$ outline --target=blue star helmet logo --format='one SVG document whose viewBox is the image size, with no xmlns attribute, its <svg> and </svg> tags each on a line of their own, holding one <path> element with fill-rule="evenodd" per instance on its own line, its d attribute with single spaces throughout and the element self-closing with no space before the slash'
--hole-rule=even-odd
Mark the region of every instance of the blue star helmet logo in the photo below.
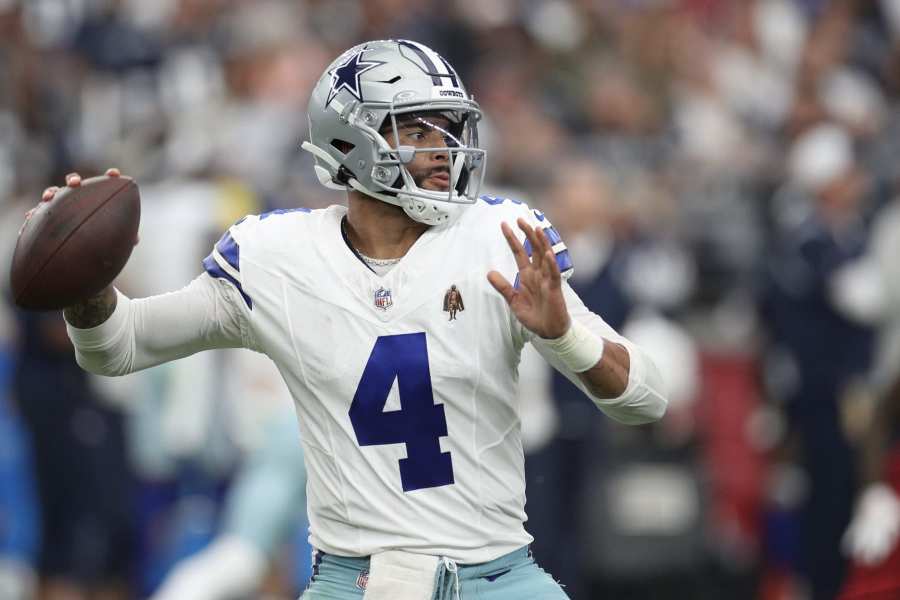
<svg viewBox="0 0 900 600">
<path fill-rule="evenodd" d="M 354 96 L 357 100 L 362 101 L 360 85 L 360 76 L 367 71 L 380 65 L 385 64 L 383 61 L 367 61 L 362 59 L 365 49 L 350 57 L 342 64 L 331 71 L 330 73 L 332 81 L 331 86 L 325 105 L 327 107 L 334 98 L 342 89 L 347 91 Z"/>
</svg>

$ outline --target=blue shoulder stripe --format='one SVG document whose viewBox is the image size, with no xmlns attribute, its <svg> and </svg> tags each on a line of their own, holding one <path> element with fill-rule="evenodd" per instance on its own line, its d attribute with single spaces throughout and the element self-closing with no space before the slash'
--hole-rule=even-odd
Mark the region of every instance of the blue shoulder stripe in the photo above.
<svg viewBox="0 0 900 600">
<path fill-rule="evenodd" d="M 499 205 L 503 203 L 508 200 L 512 203 L 518 205 L 522 205 L 525 203 L 520 200 L 496 196 L 483 195 L 478 198 L 490 205 Z"/>
<path fill-rule="evenodd" d="M 294 208 L 284 208 L 276 209 L 263 213 L 259 215 L 259 220 L 261 221 L 271 216 L 276 215 L 287 214 L 297 212 L 310 213 L 311 209 L 303 207 L 298 207 Z"/>
<path fill-rule="evenodd" d="M 544 231 L 547 235 L 551 245 L 555 245 L 561 242 L 561 237 L 558 231 L 553 226 L 548 228 L 544 228 Z"/>
<path fill-rule="evenodd" d="M 240 250 L 239 246 L 227 230 L 216 244 L 215 248 L 231 267 L 240 272 L 240 265 L 239 256 Z"/>
<path fill-rule="evenodd" d="M 248 307 L 251 311 L 253 307 L 251 298 L 243 291 L 242 284 L 224 270 L 215 259 L 211 253 L 203 261 L 203 265 L 206 272 L 212 277 L 217 278 L 225 279 L 231 283 L 238 290 Z"/>
<path fill-rule="evenodd" d="M 561 273 L 573 268 L 573 263 L 571 259 L 570 254 L 568 250 L 563 250 L 555 255 L 558 266 Z"/>
</svg>

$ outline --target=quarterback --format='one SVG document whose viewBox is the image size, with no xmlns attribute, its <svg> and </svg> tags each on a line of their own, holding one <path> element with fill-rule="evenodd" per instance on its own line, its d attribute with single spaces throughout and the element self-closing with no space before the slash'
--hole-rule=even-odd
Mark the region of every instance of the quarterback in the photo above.
<svg viewBox="0 0 900 600">
<path fill-rule="evenodd" d="M 309 138 L 302 147 L 315 156 L 317 177 L 324 186 L 347 191 L 347 204 L 312 211 L 300 208 L 247 216 L 227 230 L 203 262 L 204 272 L 179 292 L 132 300 L 113 288 L 64 312 L 79 365 L 93 373 L 118 376 L 211 348 L 242 347 L 264 353 L 277 365 L 295 400 L 308 474 L 307 492 L 314 575 L 303 599 L 428 600 L 434 598 L 566 598 L 560 586 L 536 565 L 528 553 L 522 447 L 517 402 L 518 362 L 523 345 L 531 342 L 552 365 L 571 379 L 602 412 L 626 425 L 659 420 L 667 407 L 659 374 L 645 354 L 586 308 L 566 282 L 574 267 L 567 248 L 545 214 L 515 200 L 479 195 L 486 157 L 478 142 L 479 109 L 448 62 L 428 47 L 412 41 L 390 40 L 360 44 L 338 57 L 316 83 L 309 104 Z M 80 176 L 71 174 L 66 185 L 79 186 Z"/>
</svg>

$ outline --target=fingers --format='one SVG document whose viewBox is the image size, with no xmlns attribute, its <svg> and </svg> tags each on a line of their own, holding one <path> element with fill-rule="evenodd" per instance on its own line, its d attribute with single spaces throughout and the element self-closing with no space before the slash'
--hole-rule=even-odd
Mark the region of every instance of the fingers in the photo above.
<svg viewBox="0 0 900 600">
<path fill-rule="evenodd" d="M 496 291 L 500 293 L 507 302 L 511 304 L 516 291 L 513 287 L 499 272 L 492 270 L 487 274 L 487 278 Z"/>
<path fill-rule="evenodd" d="M 520 271 L 528 267 L 530 260 L 523 246 L 513 232 L 509 225 L 504 222 L 501 225 L 501 229 L 514 256 L 517 266 Z"/>
<path fill-rule="evenodd" d="M 551 243 L 544 229 L 539 227 L 534 229 L 526 222 L 520 219 L 519 226 L 526 234 L 531 242 L 533 248 L 532 261 L 541 274 L 543 278 L 550 282 L 553 289 L 560 287 L 561 283 L 561 275 Z"/>
<path fill-rule="evenodd" d="M 527 240 L 528 240 L 532 250 L 531 255 L 531 261 L 537 269 L 541 270 L 541 264 L 543 260 L 543 253 L 541 250 L 541 243 L 534 229 L 524 219 L 520 218 L 517 221 L 518 226 L 525 234 Z"/>
<path fill-rule="evenodd" d="M 56 186 L 52 186 L 45 189 L 42 195 L 41 200 L 46 202 L 52 200 L 56 194 L 59 190 L 59 187 Z"/>
<path fill-rule="evenodd" d="M 542 243 L 542 250 L 544 253 L 549 252 L 553 254 L 553 262 L 556 263 L 556 254 L 553 248 L 553 243 L 550 238 L 546 228 L 538 228 L 536 231 Z"/>
<path fill-rule="evenodd" d="M 545 278 L 550 281 L 550 289 L 556 289 L 561 286 L 561 274 L 556 259 L 555 255 L 552 250 L 547 250 L 544 254 L 544 258 L 542 267 L 542 271 Z"/>
<path fill-rule="evenodd" d="M 82 184 L 82 178 L 80 174 L 76 172 L 73 172 L 66 175 L 66 185 L 71 188 L 78 187 Z M 121 172 L 118 168 L 112 167 L 105 170 L 105 175 L 109 177 L 117 178 L 121 176 Z"/>
<path fill-rule="evenodd" d="M 551 242 L 547 233 L 546 229 L 542 228 L 538 228 L 536 232 L 542 243 L 542 252 L 553 252 L 553 246 Z M 554 263 L 555 261 L 555 252 L 554 254 Z"/>
<path fill-rule="evenodd" d="M 67 187 L 72 188 L 79 187 L 82 182 L 82 178 L 80 174 L 76 172 L 70 172 L 65 178 Z M 46 202 L 52 200 L 60 190 L 60 186 L 52 186 L 45 189 L 42 194 L 41 201 Z M 106 170 L 104 175 L 111 177 L 117 178 L 121 176 L 121 171 L 117 168 L 113 167 Z M 32 211 L 29 211 L 28 215 L 30 215 Z"/>
<path fill-rule="evenodd" d="M 525 219 L 519 218 L 517 224 L 520 230 L 525 234 L 528 244 L 531 248 L 530 258 L 524 246 L 517 238 L 510 227 L 505 223 L 501 224 L 501 228 L 515 258 L 523 283 L 527 278 L 525 272 L 529 266 L 533 266 L 537 274 L 550 282 L 552 288 L 558 288 L 561 284 L 561 276 L 551 242 L 543 228 L 533 228 Z"/>
</svg>

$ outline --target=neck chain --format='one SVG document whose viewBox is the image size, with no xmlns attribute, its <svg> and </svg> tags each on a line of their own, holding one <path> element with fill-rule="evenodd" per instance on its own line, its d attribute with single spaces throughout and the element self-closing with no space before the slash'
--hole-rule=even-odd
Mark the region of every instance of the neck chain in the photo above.
<svg viewBox="0 0 900 600">
<path fill-rule="evenodd" d="M 370 257 L 364 254 L 351 243 L 346 227 L 346 217 L 343 217 L 340 224 L 343 237 L 348 245 L 359 257 L 365 264 L 372 266 L 391 266 L 400 262 L 403 257 L 385 259 L 381 259 Z"/>
<path fill-rule="evenodd" d="M 374 266 L 389 266 L 394 265 L 400 262 L 401 258 L 382 259 L 378 259 L 367 256 L 361 253 L 357 249 L 357 252 L 362 259 L 367 264 Z"/>
</svg>

